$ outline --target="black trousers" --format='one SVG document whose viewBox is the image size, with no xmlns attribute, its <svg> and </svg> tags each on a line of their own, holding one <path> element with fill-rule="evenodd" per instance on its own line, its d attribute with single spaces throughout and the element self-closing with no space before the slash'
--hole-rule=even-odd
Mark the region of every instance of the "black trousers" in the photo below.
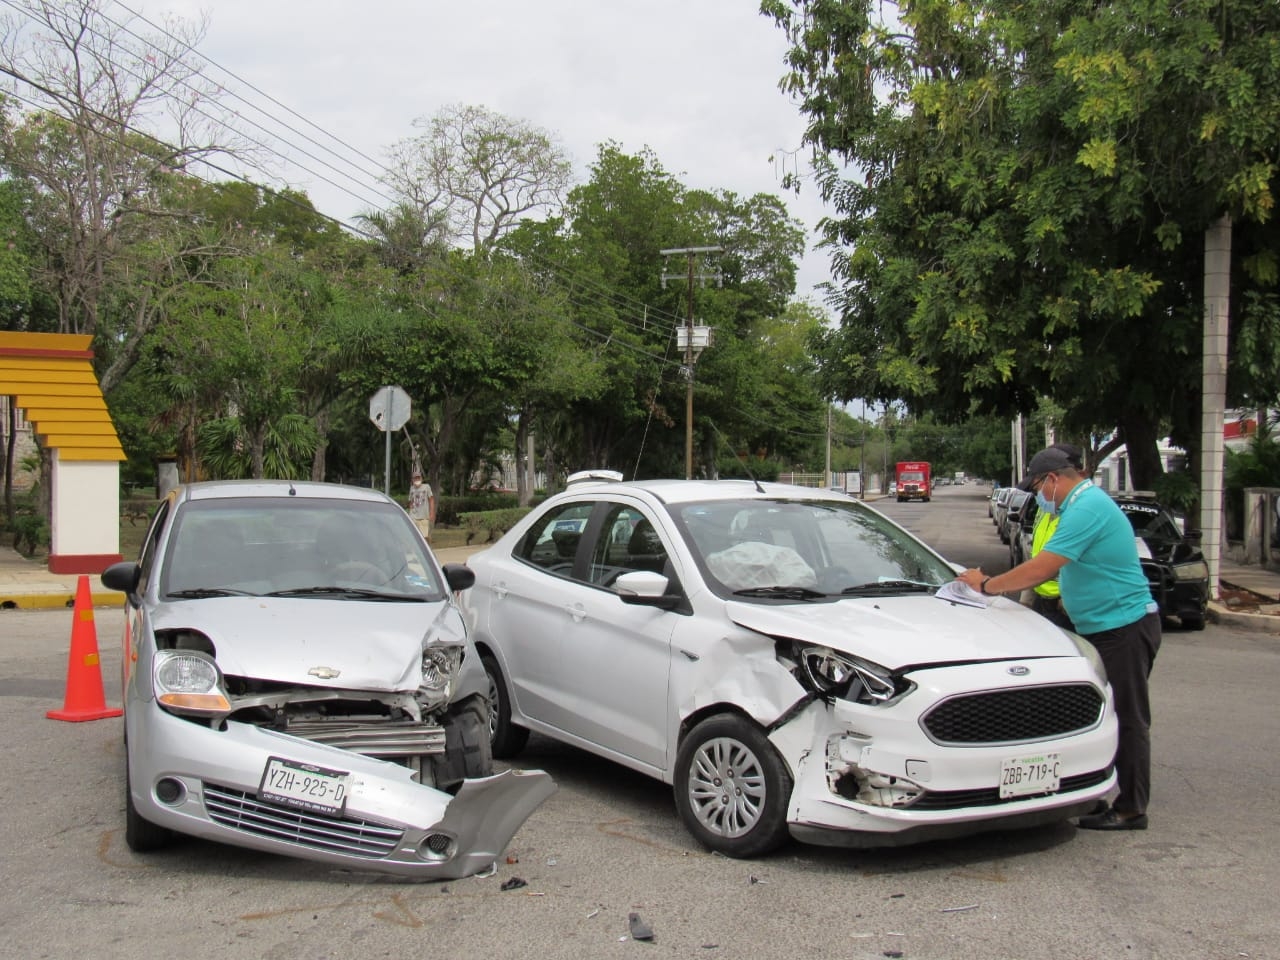
<svg viewBox="0 0 1280 960">
<path fill-rule="evenodd" d="M 1150 794 L 1150 708 L 1148 690 L 1148 678 L 1161 642 L 1161 621 L 1158 613 L 1151 613 L 1126 626 L 1083 636 L 1097 648 L 1106 668 L 1112 689 L 1119 730 L 1116 764 L 1119 793 L 1112 806 L 1121 814 L 1145 814 Z"/>
</svg>

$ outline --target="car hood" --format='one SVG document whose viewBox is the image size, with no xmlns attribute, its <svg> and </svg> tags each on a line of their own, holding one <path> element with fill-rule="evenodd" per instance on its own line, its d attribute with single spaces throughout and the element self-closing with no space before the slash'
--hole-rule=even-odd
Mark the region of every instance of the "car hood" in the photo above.
<svg viewBox="0 0 1280 960">
<path fill-rule="evenodd" d="M 464 643 L 465 631 L 456 607 L 444 601 L 432 603 L 363 602 L 310 598 L 226 597 L 163 603 L 155 609 L 152 622 L 155 630 L 182 629 L 201 631 L 213 642 L 218 665 L 224 674 L 312 686 L 383 691 L 412 691 L 421 683 L 421 652 L 426 643 Z"/>
<path fill-rule="evenodd" d="M 964 606 L 926 595 L 848 599 L 798 604 L 761 604 L 732 601 L 726 604 L 726 614 L 735 624 L 768 635 L 812 642 L 874 662 L 891 670 L 911 665 L 1080 655 L 1073 641 L 1059 629 L 1029 609 L 1008 599 L 996 599 L 989 608 Z"/>
<path fill-rule="evenodd" d="M 1203 553 L 1187 541 L 1150 538 L 1135 537 L 1139 558 L 1167 563 L 1185 563 L 1203 559 Z"/>
</svg>

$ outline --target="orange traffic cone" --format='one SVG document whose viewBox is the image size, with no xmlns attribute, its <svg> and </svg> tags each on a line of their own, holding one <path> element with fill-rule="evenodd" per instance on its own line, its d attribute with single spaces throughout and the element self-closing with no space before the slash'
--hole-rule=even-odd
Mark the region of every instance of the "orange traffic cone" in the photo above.
<svg viewBox="0 0 1280 960">
<path fill-rule="evenodd" d="M 48 711 L 46 717 L 58 720 L 79 722 L 120 716 L 123 710 L 106 707 L 99 658 L 92 602 L 88 576 L 79 576 L 73 612 L 67 686 L 63 709 Z"/>
</svg>

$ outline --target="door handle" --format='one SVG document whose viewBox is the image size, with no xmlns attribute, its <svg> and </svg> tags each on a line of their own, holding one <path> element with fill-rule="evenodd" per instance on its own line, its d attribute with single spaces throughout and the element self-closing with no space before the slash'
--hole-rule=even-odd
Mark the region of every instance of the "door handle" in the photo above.
<svg viewBox="0 0 1280 960">
<path fill-rule="evenodd" d="M 501 600 L 505 598 L 509 591 L 504 581 L 493 586 L 493 591 L 497 599 Z"/>
<path fill-rule="evenodd" d="M 566 612 L 572 617 L 575 622 L 581 622 L 586 616 L 585 608 L 580 604 L 567 604 L 565 607 Z"/>
</svg>

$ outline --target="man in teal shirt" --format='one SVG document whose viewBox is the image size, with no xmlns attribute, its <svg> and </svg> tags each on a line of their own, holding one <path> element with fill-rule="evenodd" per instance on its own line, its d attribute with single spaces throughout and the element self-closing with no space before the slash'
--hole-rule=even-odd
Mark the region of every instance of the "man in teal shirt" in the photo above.
<svg viewBox="0 0 1280 960">
<path fill-rule="evenodd" d="M 1119 726 L 1116 767 L 1119 792 L 1111 807 L 1079 819 L 1081 828 L 1108 830 L 1143 830 L 1148 826 L 1146 811 L 1150 789 L 1150 717 L 1148 677 L 1161 642 L 1160 618 L 1139 560 L 1132 526 L 1114 501 L 1077 468 L 1065 450 L 1051 446 L 1035 455 L 1027 467 L 1032 490 L 1042 494 L 1051 509 L 1060 515 L 1058 526 L 1043 549 L 1034 557 L 1003 574 L 989 578 L 979 569 L 966 570 L 958 577 L 976 590 L 990 594 L 1020 591 L 1058 576 L 1064 606 L 1077 631 L 1096 647 L 1106 667 Z"/>
</svg>

